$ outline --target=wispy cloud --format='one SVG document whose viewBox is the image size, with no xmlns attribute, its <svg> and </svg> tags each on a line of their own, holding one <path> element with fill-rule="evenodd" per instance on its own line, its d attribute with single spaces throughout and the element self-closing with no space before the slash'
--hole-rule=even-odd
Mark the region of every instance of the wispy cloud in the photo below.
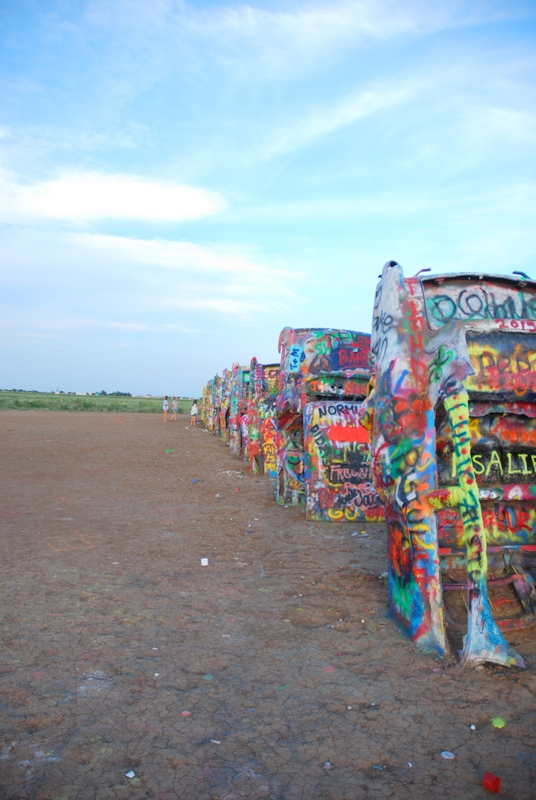
<svg viewBox="0 0 536 800">
<path fill-rule="evenodd" d="M 173 185 L 125 175 L 105 174 L 94 172 L 74 172 L 63 174 L 57 179 L 26 185 L 6 176 L 0 183 L 0 216 L 5 221 L 46 218 L 59 220 L 82 221 L 106 219 L 124 219 L 164 222 L 191 220 L 223 211 L 225 203 L 221 195 L 197 187 Z"/>
<path fill-rule="evenodd" d="M 250 3 L 225 4 L 203 8 L 180 0 L 147 4 L 142 0 L 124 0 L 112 3 L 108 0 L 96 0 L 90 5 L 92 22 L 108 26 L 112 18 L 115 25 L 126 25 L 131 31 L 133 24 L 149 31 L 148 38 L 167 25 L 170 31 L 180 35 L 181 44 L 195 47 L 196 42 L 210 41 L 213 55 L 225 65 L 245 72 L 252 60 L 265 69 L 257 78 L 275 74 L 292 79 L 328 55 L 338 57 L 345 46 L 355 46 L 371 41 L 383 41 L 403 36 L 425 35 L 440 30 L 530 15 L 530 4 L 519 0 L 513 2 L 506 8 L 490 0 L 468 3 L 457 0 L 444 0 L 433 5 L 423 0 L 324 0 L 280 6 L 264 7 Z"/>
<path fill-rule="evenodd" d="M 465 121 L 466 129 L 473 139 L 481 144 L 499 142 L 503 144 L 518 145 L 536 144 L 536 114 L 528 110 L 523 110 L 509 107 L 489 106 L 479 106 L 471 109 L 470 117 Z"/>
<path fill-rule="evenodd" d="M 38 318 L 51 324 L 58 319 L 70 318 L 74 309 L 78 319 L 93 319 L 92 309 L 99 308 L 98 319 L 108 320 L 107 325 L 124 331 L 153 330 L 157 318 L 157 325 L 178 325 L 186 331 L 213 324 L 214 315 L 223 315 L 230 323 L 265 318 L 274 312 L 292 308 L 301 302 L 294 288 L 305 277 L 290 265 L 274 268 L 263 264 L 261 258 L 230 247 L 209 247 L 186 242 L 155 240 L 93 234 L 49 234 L 27 231 L 24 237 L 15 229 L 4 236 L 4 258 L 9 267 L 2 278 L 5 304 L 8 295 L 17 296 L 22 292 L 27 293 L 27 305 Z M 46 289 L 51 285 L 56 287 L 53 295 Z"/>
<path fill-rule="evenodd" d="M 284 285 L 286 279 L 304 277 L 292 269 L 268 267 L 254 261 L 250 253 L 240 252 L 240 248 L 200 245 L 190 242 L 156 239 L 142 239 L 108 235 L 79 233 L 66 237 L 73 243 L 86 249 L 101 251 L 105 257 L 112 258 L 115 263 L 150 266 L 151 272 L 163 268 L 177 273 L 184 272 L 191 276 L 203 275 L 205 277 L 219 278 L 224 281 L 237 277 L 258 287 L 270 285 L 285 294 L 289 291 Z"/>
<path fill-rule="evenodd" d="M 0 320 L 0 330 L 7 339 L 15 338 L 46 339 L 62 338 L 69 334 L 78 335 L 89 332 L 95 336 L 100 332 L 107 336 L 109 331 L 116 331 L 122 334 L 181 334 L 196 335 L 204 332 L 202 327 L 189 326 L 166 322 L 159 323 L 153 322 L 115 320 L 104 318 L 94 318 L 83 315 L 75 316 L 68 313 L 61 317 L 37 317 L 33 314 L 27 312 L 14 315 L 4 314 Z"/>
<path fill-rule="evenodd" d="M 320 137 L 327 135 L 380 111 L 397 106 L 409 98 L 417 90 L 415 85 L 394 85 L 388 86 L 379 86 L 351 93 L 346 96 L 331 103 L 310 108 L 301 115 L 294 114 L 294 120 L 269 133 L 269 140 L 255 148 L 255 156 L 263 158 L 270 158 L 292 152 L 308 145 Z"/>
</svg>

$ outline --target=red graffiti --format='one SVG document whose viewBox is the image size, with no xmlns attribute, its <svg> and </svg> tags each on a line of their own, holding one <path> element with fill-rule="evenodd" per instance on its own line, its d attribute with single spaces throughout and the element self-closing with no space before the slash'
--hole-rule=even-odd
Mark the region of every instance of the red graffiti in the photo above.
<svg viewBox="0 0 536 800">
<path fill-rule="evenodd" d="M 330 442 L 345 443 L 355 442 L 369 444 L 369 437 L 367 431 L 361 426 L 354 427 L 339 425 L 334 425 L 329 428 L 328 435 Z"/>
</svg>

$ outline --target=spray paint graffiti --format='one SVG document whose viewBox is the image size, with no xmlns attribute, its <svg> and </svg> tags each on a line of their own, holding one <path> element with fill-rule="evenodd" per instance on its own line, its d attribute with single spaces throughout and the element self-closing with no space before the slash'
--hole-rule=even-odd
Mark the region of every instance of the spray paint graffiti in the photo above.
<svg viewBox="0 0 536 800">
<path fill-rule="evenodd" d="M 306 518 L 310 520 L 351 521 L 361 520 L 376 521 L 383 518 L 381 501 L 371 481 L 370 470 L 370 450 L 367 432 L 358 422 L 359 403 L 336 402 L 313 402 L 306 405 L 304 415 L 305 476 L 306 494 Z"/>
<path fill-rule="evenodd" d="M 221 440 L 228 444 L 230 439 L 230 424 L 229 426 L 230 411 L 231 371 L 224 369 L 221 376 L 218 395 L 219 423 L 218 428 Z"/>
<path fill-rule="evenodd" d="M 207 384 L 203 387 L 200 411 L 201 420 L 207 429 L 212 432 L 214 424 L 214 417 L 212 404 L 213 400 L 213 391 L 214 393 L 213 385 L 214 383 L 212 379 L 207 382 Z"/>
<path fill-rule="evenodd" d="M 363 518 L 365 502 L 380 515 L 380 506 L 369 476 L 360 482 L 359 487 L 348 478 L 336 483 L 336 474 L 337 456 L 345 453 L 356 461 L 369 451 L 365 441 L 360 450 L 355 442 L 330 440 L 336 430 L 356 428 L 356 416 L 350 425 L 350 408 L 356 414 L 358 405 L 365 395 L 370 373 L 370 335 L 357 332 L 327 329 L 297 329 L 285 328 L 280 336 L 281 365 L 276 410 L 281 432 L 278 463 L 277 501 L 282 504 L 305 504 L 307 518 L 342 521 Z M 321 438 L 330 446 L 320 447 Z M 341 471 L 345 462 L 339 461 Z"/>
<path fill-rule="evenodd" d="M 266 474 L 272 477 L 276 477 L 276 458 L 280 435 L 279 428 L 275 415 L 275 404 L 278 386 L 279 370 L 279 364 L 262 365 L 253 357 L 250 366 L 250 396 L 248 414 L 248 455 L 252 471 L 256 474 Z"/>
<path fill-rule="evenodd" d="M 491 276 L 459 275 L 404 279 L 400 265 L 389 261 L 384 268 L 375 298 L 372 349 L 377 363 L 371 390 L 360 412 L 361 422 L 370 431 L 372 447 L 372 472 L 378 493 L 385 503 L 389 535 L 389 600 L 392 613 L 421 648 L 446 651 L 445 614 L 452 625 L 449 596 L 455 597 L 454 589 L 467 592 L 467 616 L 462 663 L 522 664 L 521 659 L 506 643 L 500 628 L 514 628 L 536 622 L 533 551 L 535 542 L 536 486 L 532 487 L 533 450 L 536 457 L 534 339 L 532 318 L 536 316 L 536 285 L 530 280 Z M 493 619 L 507 608 L 510 617 L 514 607 L 520 610 L 516 619 Z M 508 599 L 505 587 L 518 593 Z"/>
<path fill-rule="evenodd" d="M 235 455 L 240 455 L 247 450 L 247 423 L 243 424 L 243 418 L 247 416 L 249 398 L 250 376 L 249 368 L 241 367 L 238 363 L 234 363 L 232 369 L 229 384 L 228 402 L 229 412 L 228 417 L 229 443 L 231 452 Z"/>
<path fill-rule="evenodd" d="M 530 323 L 536 319 L 536 299 L 531 288 L 520 285 L 524 282 L 517 279 L 513 284 L 491 285 L 479 281 L 476 275 L 470 274 L 464 276 L 450 277 L 448 284 L 437 283 L 433 284 L 428 283 L 426 293 L 426 310 L 431 329 L 437 329 L 454 320 L 466 321 L 489 320 L 506 320 L 510 322 L 525 320 Z"/>
</svg>

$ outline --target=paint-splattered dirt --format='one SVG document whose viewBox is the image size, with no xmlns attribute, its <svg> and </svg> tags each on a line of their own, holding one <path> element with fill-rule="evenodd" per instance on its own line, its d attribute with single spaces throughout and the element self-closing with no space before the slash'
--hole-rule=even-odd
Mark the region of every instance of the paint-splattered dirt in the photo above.
<svg viewBox="0 0 536 800">
<path fill-rule="evenodd" d="M 159 416 L 11 411 L 0 414 L 2 457 L 2 638 L 0 764 L 0 797 L 12 800 L 111 800 L 133 799 L 256 800 L 456 799 L 488 797 L 480 782 L 486 770 L 501 776 L 503 798 L 526 800 L 536 797 L 536 756 L 534 726 L 536 703 L 536 632 L 530 631 L 513 636 L 529 667 L 524 671 L 490 667 L 462 670 L 454 659 L 420 655 L 386 617 L 384 526 L 307 524 L 299 510 L 275 507 L 269 480 L 250 475 L 221 442 L 201 429 L 185 429 L 186 419 L 164 424 Z M 494 715 L 506 720 L 502 730 L 491 726 Z M 443 759 L 440 751 L 453 751 L 454 760 Z"/>
</svg>

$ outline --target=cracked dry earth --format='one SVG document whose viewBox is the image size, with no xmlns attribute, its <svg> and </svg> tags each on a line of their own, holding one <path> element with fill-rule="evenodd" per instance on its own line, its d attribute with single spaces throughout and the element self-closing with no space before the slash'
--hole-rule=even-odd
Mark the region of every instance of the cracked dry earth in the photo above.
<svg viewBox="0 0 536 800">
<path fill-rule="evenodd" d="M 461 669 L 453 656 L 441 661 L 418 653 L 386 617 L 384 525 L 309 524 L 300 510 L 276 507 L 269 480 L 251 475 L 220 441 L 201 429 L 186 429 L 186 418 L 164 424 L 159 415 L 9 411 L 0 413 L 2 453 L 2 638 L 0 764 L 0 797 L 9 800 L 118 800 L 143 798 L 209 800 L 320 800 L 485 798 L 481 777 L 486 770 L 501 776 L 503 797 L 516 800 L 536 798 L 535 700 L 536 682 L 536 633 L 530 630 L 512 637 L 527 663 L 526 671 L 497 668 Z M 500 731 L 490 724 L 496 714 L 507 722 Z M 455 754 L 453 761 L 440 757 L 446 749 Z"/>
</svg>

